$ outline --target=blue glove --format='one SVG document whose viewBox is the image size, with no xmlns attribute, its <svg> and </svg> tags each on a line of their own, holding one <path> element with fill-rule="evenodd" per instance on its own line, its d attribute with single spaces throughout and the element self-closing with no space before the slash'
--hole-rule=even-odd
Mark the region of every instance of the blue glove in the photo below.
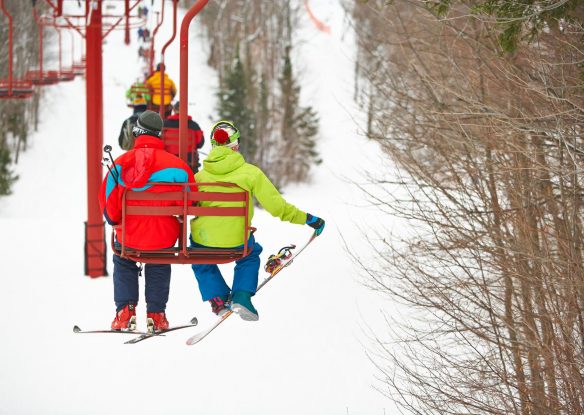
<svg viewBox="0 0 584 415">
<path fill-rule="evenodd" d="M 317 236 L 321 234 L 325 226 L 325 221 L 322 219 L 318 217 L 314 216 L 310 214 L 307 214 L 306 224 L 314 229 Z"/>
</svg>

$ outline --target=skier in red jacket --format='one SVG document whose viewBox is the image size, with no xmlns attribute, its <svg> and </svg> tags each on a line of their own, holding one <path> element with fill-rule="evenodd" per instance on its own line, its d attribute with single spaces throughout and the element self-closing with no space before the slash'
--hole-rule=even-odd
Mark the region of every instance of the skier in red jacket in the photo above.
<svg viewBox="0 0 584 415">
<path fill-rule="evenodd" d="M 116 225 L 121 222 L 122 195 L 126 188 L 146 192 L 160 192 L 181 190 L 176 186 L 169 185 L 151 186 L 146 183 L 153 182 L 186 182 L 193 181 L 193 172 L 184 161 L 164 150 L 164 146 L 160 138 L 163 122 L 159 115 L 152 111 L 145 111 L 139 117 L 133 131 L 136 140 L 133 148 L 116 159 L 111 173 L 107 174 L 101 186 L 99 197 L 100 207 L 108 224 Z M 173 247 L 177 240 L 180 232 L 180 224 L 175 216 L 128 216 L 125 222 L 125 235 L 124 244 L 129 247 L 146 250 Z M 135 308 L 139 298 L 139 290 L 138 277 L 140 269 L 135 262 L 113 254 L 114 268 L 113 274 L 114 288 L 114 298 L 117 312 L 111 326 L 113 330 L 134 330 L 136 326 Z M 145 269 L 147 314 L 148 328 L 157 331 L 168 328 L 169 324 L 165 314 L 170 285 L 171 267 L 167 264 L 146 264 Z M 116 234 L 121 238 L 120 230 L 116 228 Z M 142 204 L 153 204 L 143 200 Z"/>
<path fill-rule="evenodd" d="M 189 165 L 195 173 L 198 171 L 199 165 L 198 149 L 202 148 L 204 144 L 204 134 L 198 123 L 192 119 L 192 117 L 188 114 L 188 121 L 187 126 L 188 128 L 187 161 Z M 179 152 L 179 118 L 180 102 L 178 101 L 174 104 L 173 109 L 174 113 L 164 120 L 163 139 L 166 151 L 178 156 Z"/>
</svg>

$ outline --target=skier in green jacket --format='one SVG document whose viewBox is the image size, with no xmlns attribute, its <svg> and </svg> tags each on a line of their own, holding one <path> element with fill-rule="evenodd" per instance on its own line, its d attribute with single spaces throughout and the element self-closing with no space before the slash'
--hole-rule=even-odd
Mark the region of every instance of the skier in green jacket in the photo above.
<svg viewBox="0 0 584 415">
<path fill-rule="evenodd" d="M 251 201 L 254 196 L 262 207 L 275 217 L 296 224 L 306 224 L 314 228 L 318 236 L 324 230 L 325 220 L 302 211 L 285 200 L 261 169 L 245 161 L 242 155 L 238 152 L 240 135 L 239 131 L 231 121 L 220 121 L 212 127 L 211 136 L 212 150 L 203 162 L 203 169 L 196 174 L 196 182 L 223 182 L 234 183 L 249 192 Z M 263 251 L 261 246 L 250 234 L 248 242 L 251 252 L 245 257 L 236 262 L 232 290 L 226 283 L 217 265 L 213 264 L 193 264 L 192 267 L 199 286 L 203 301 L 210 301 L 213 313 L 221 316 L 230 308 L 244 320 L 257 321 L 259 316 L 250 299 L 257 290 L 260 261 L 259 255 Z M 240 217 L 223 217 L 203 216 L 191 220 L 191 246 L 197 247 L 233 248 L 243 246 L 244 242 L 241 231 L 244 219 Z M 224 187 L 200 186 L 202 191 L 226 191 Z M 212 203 L 217 207 L 231 202 L 201 202 L 202 207 Z M 253 203 L 249 203 L 249 226 L 253 217 Z"/>
</svg>

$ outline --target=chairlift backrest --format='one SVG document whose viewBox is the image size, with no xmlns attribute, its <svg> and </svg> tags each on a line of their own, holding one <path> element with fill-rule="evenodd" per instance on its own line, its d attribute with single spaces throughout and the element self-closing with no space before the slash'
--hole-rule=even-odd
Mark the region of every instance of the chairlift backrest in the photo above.
<svg viewBox="0 0 584 415">
<path fill-rule="evenodd" d="M 182 191 L 156 192 L 136 191 L 126 189 L 122 198 L 122 220 L 121 225 L 117 226 L 118 245 L 112 233 L 112 248 L 119 256 L 144 263 L 173 264 L 219 264 L 231 262 L 242 258 L 249 253 L 248 240 L 253 229 L 249 225 L 249 206 L 250 202 L 248 192 L 239 186 L 231 183 L 148 183 L 149 186 L 182 186 Z M 179 237 L 178 245 L 172 248 L 152 250 L 142 250 L 124 246 L 127 217 L 136 216 L 177 216 L 181 224 L 181 233 Z M 188 229 L 191 218 L 197 216 L 222 216 L 229 217 L 238 216 L 242 218 L 242 233 L 244 244 L 242 248 L 193 248 L 189 247 Z M 199 206 L 198 203 L 203 201 L 208 202 L 235 202 L 238 206 Z M 225 188 L 225 192 L 219 191 L 200 191 L 200 186 Z M 156 202 L 157 205 L 146 204 L 143 202 Z"/>
</svg>

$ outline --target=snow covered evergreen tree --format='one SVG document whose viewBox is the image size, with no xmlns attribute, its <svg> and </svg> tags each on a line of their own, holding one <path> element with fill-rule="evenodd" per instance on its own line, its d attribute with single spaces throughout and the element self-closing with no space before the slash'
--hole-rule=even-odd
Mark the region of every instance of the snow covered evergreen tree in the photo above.
<svg viewBox="0 0 584 415">
<path fill-rule="evenodd" d="M 203 14 L 203 20 L 209 40 L 210 48 L 209 64 L 218 70 L 220 89 L 219 118 L 231 118 L 242 131 L 242 152 L 248 161 L 257 165 L 265 171 L 276 185 L 299 181 L 306 179 L 310 165 L 320 162 L 316 151 L 317 115 L 311 107 L 302 108 L 300 101 L 300 83 L 293 78 L 291 54 L 298 11 L 298 7 L 293 6 L 286 0 L 263 2 L 251 0 L 242 0 L 233 2 L 210 2 Z M 237 92 L 239 97 L 231 96 Z M 282 59 L 284 50 L 287 55 Z"/>
<path fill-rule="evenodd" d="M 311 106 L 300 107 L 300 87 L 294 78 L 290 56 L 290 46 L 285 52 L 282 77 L 280 79 L 282 116 L 281 127 L 281 134 L 282 140 L 280 144 L 282 157 L 279 164 L 280 170 L 279 178 L 283 182 L 305 181 L 312 164 L 319 164 L 321 160 L 316 149 L 316 137 L 318 133 L 318 116 Z"/>
<path fill-rule="evenodd" d="M 233 121 L 240 131 L 242 139 L 240 141 L 240 150 L 246 159 L 253 163 L 257 146 L 255 142 L 254 114 L 250 109 L 248 104 L 249 100 L 249 87 L 245 69 L 239 55 L 238 50 L 234 59 L 231 65 L 226 71 L 225 80 L 218 93 L 219 103 L 217 108 L 221 118 Z"/>
<path fill-rule="evenodd" d="M 18 176 L 14 175 L 10 168 L 11 160 L 10 153 L 8 149 L 0 146 L 0 195 L 8 195 L 11 193 L 11 189 L 12 183 L 18 179 Z"/>
</svg>

